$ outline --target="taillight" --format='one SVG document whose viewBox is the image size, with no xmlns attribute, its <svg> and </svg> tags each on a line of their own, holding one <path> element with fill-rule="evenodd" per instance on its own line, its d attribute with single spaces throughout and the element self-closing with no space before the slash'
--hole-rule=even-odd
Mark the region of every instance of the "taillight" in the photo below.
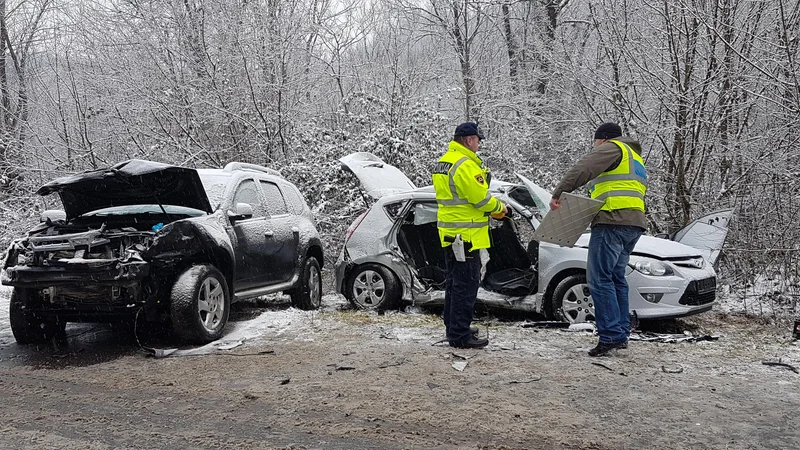
<svg viewBox="0 0 800 450">
<path fill-rule="evenodd" d="M 352 235 L 363 220 L 366 216 L 369 210 L 367 210 L 357 217 L 355 221 L 348 227 L 345 241 L 345 245 L 347 243 Z"/>
</svg>

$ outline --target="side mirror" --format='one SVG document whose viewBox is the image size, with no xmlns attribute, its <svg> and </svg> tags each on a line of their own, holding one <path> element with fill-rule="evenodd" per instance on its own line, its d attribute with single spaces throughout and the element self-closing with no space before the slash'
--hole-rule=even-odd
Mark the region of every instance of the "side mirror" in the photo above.
<svg viewBox="0 0 800 450">
<path fill-rule="evenodd" d="M 40 218 L 40 222 L 45 223 L 47 222 L 64 221 L 66 220 L 66 213 L 62 210 L 46 210 L 42 212 Z"/>
<path fill-rule="evenodd" d="M 247 203 L 236 203 L 234 210 L 228 210 L 228 217 L 232 220 L 239 220 L 251 218 L 253 214 L 252 206 Z"/>
<path fill-rule="evenodd" d="M 663 239 L 670 240 L 670 237 L 668 233 L 657 233 L 659 234 L 655 234 L 654 237 Z"/>
</svg>

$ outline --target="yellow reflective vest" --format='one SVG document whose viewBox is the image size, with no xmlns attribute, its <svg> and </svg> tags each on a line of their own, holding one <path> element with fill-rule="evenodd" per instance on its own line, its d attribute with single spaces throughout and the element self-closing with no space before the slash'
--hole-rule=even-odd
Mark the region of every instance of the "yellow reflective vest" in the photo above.
<svg viewBox="0 0 800 450">
<path fill-rule="evenodd" d="M 647 178 L 646 169 L 642 158 L 626 144 L 617 140 L 610 140 L 622 150 L 622 160 L 618 166 L 612 170 L 604 172 L 589 183 L 589 190 L 591 198 L 606 201 L 601 210 L 608 211 L 623 209 L 637 209 L 645 212 L 644 199 L 647 187 Z"/>
<path fill-rule="evenodd" d="M 432 178 L 438 205 L 438 227 L 441 243 L 444 248 L 452 244 L 445 239 L 461 234 L 463 240 L 471 243 L 472 250 L 490 247 L 489 224 L 489 214 L 503 211 L 504 205 L 489 193 L 489 171 L 483 167 L 482 160 L 472 151 L 456 141 L 450 141 L 447 151 L 434 166 Z"/>
</svg>

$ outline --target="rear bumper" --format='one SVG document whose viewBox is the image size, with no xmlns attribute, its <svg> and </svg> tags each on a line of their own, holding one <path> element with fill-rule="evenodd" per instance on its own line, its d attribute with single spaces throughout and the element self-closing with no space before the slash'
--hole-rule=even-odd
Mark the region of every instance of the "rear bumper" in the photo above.
<svg viewBox="0 0 800 450">
<path fill-rule="evenodd" d="M 347 275 L 352 268 L 353 267 L 353 263 L 349 261 L 343 253 L 339 258 L 335 264 L 334 268 L 335 276 L 335 288 L 336 292 L 345 295 L 345 280 Z"/>
</svg>

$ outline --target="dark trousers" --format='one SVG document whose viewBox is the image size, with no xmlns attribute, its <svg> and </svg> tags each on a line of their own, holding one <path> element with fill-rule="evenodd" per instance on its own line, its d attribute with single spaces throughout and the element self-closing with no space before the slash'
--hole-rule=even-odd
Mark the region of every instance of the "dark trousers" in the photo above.
<svg viewBox="0 0 800 450">
<path fill-rule="evenodd" d="M 467 341 L 472 337 L 469 328 L 472 321 L 477 294 L 480 283 L 481 259 L 478 251 L 468 251 L 465 262 L 457 262 L 452 248 L 445 248 L 446 282 L 445 303 L 443 316 L 446 329 L 446 336 L 449 341 Z"/>
</svg>

